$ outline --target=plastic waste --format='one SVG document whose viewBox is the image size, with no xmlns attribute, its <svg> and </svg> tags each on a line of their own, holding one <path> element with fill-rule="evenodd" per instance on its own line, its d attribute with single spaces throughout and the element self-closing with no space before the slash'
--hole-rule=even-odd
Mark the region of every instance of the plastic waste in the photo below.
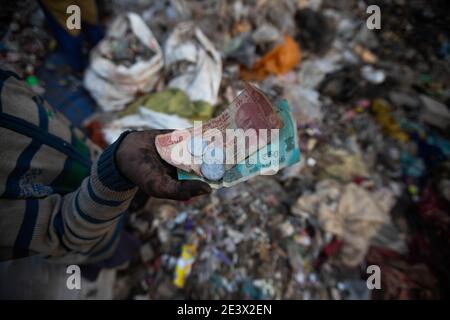
<svg viewBox="0 0 450 320">
<path fill-rule="evenodd" d="M 123 109 L 126 104 L 132 101 L 138 93 L 151 91 L 155 85 L 159 77 L 159 73 L 163 66 L 163 58 L 162 51 L 155 37 L 140 16 L 134 13 L 127 13 L 116 18 L 108 30 L 105 38 L 91 51 L 90 62 L 84 76 L 84 85 L 95 99 L 103 111 L 115 111 Z M 118 42 L 129 32 L 139 41 L 146 46 L 151 53 L 147 53 L 141 57 L 135 57 L 131 65 L 124 65 L 113 55 L 118 55 L 122 52 L 128 50 L 124 43 Z M 108 54 L 111 50 L 115 52 L 109 59 Z"/>
</svg>

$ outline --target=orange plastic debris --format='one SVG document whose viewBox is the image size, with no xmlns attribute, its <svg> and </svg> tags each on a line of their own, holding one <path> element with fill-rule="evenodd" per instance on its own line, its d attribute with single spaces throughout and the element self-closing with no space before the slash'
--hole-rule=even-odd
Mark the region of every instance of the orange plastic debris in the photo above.
<svg viewBox="0 0 450 320">
<path fill-rule="evenodd" d="M 299 45 L 287 34 L 284 37 L 284 43 L 275 47 L 254 64 L 251 70 L 249 70 L 244 67 L 241 68 L 240 73 L 241 78 L 245 80 L 261 80 L 272 74 L 276 74 L 278 75 L 286 73 L 296 66 L 301 60 L 301 53 Z"/>
<path fill-rule="evenodd" d="M 96 120 L 92 120 L 85 126 L 85 130 L 86 130 L 88 135 L 91 140 L 92 141 L 99 146 L 104 149 L 108 146 L 108 144 L 105 139 L 103 133 L 102 127 L 103 129 L 103 127 L 100 121 Z"/>
</svg>

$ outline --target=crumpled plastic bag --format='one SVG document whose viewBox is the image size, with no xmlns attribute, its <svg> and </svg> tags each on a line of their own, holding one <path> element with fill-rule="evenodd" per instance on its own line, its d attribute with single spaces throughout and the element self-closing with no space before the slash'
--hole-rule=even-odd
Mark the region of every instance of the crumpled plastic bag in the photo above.
<svg viewBox="0 0 450 320">
<path fill-rule="evenodd" d="M 159 72 L 163 66 L 163 60 L 162 51 L 155 37 L 140 16 L 134 13 L 128 13 L 117 17 L 109 29 L 105 38 L 91 51 L 90 64 L 85 73 L 84 80 L 84 85 L 89 91 L 103 111 L 117 111 L 122 109 L 128 102 L 132 101 L 138 92 L 148 92 L 152 90 L 158 80 Z M 121 64 L 116 64 L 111 60 L 104 57 L 104 53 L 108 50 L 112 38 L 119 38 L 126 33 L 128 24 L 134 35 L 143 43 L 155 53 L 147 60 L 137 61 L 132 65 L 128 67 Z"/>
<path fill-rule="evenodd" d="M 286 34 L 284 37 L 284 43 L 275 47 L 254 64 L 251 70 L 247 70 L 246 68 L 241 68 L 241 77 L 245 80 L 262 80 L 271 74 L 279 75 L 286 73 L 295 67 L 301 60 L 301 53 L 300 48 L 293 38 Z"/>
<path fill-rule="evenodd" d="M 106 141 L 110 144 L 117 140 L 121 133 L 127 130 L 163 129 L 183 129 L 191 127 L 194 124 L 189 120 L 174 114 L 168 114 L 151 110 L 144 107 L 139 107 L 136 113 L 122 117 L 111 122 L 104 126 L 103 133 Z"/>
<path fill-rule="evenodd" d="M 310 59 L 301 64 L 301 68 L 298 74 L 299 82 L 302 87 L 310 89 L 316 89 L 324 79 L 326 75 L 335 71 L 341 69 L 339 61 L 340 57 L 336 54 L 330 54 L 323 58 Z"/>
<path fill-rule="evenodd" d="M 292 209 L 293 213 L 306 216 L 314 217 L 324 230 L 338 237 L 344 241 L 337 258 L 344 264 L 351 267 L 356 266 L 362 262 L 369 247 L 371 241 L 385 224 L 391 223 L 389 212 L 394 204 L 395 197 L 386 190 L 382 189 L 376 192 L 370 193 L 363 188 L 353 183 L 346 184 L 344 186 L 333 180 L 322 180 L 316 186 L 316 192 L 311 194 L 306 194 L 300 197 Z"/>
<path fill-rule="evenodd" d="M 184 129 L 192 126 L 194 121 L 206 121 L 211 118 L 213 111 L 213 107 L 205 101 L 191 101 L 187 94 L 179 89 L 169 88 L 159 92 L 147 94 L 139 98 L 129 105 L 125 110 L 120 113 L 120 118 L 113 121 L 106 125 L 103 129 L 106 141 L 110 143 L 114 142 L 120 135 L 124 131 L 132 129 Z"/>
<path fill-rule="evenodd" d="M 447 107 L 447 106 L 425 95 L 421 95 L 420 98 L 422 102 L 423 106 L 420 116 L 423 121 L 441 129 L 446 130 L 450 125 L 450 112 Z"/>
<path fill-rule="evenodd" d="M 298 124 L 304 124 L 314 122 L 321 122 L 323 118 L 322 104 L 319 99 L 320 95 L 316 90 L 305 88 L 299 85 L 292 84 L 284 87 L 283 96 L 286 100 L 290 101 L 293 114 Z"/>
<path fill-rule="evenodd" d="M 151 110 L 157 112 L 165 113 L 170 115 L 174 115 L 191 120 L 206 121 L 210 119 L 213 112 L 213 108 L 209 103 L 202 101 L 191 101 L 187 94 L 179 89 L 169 88 L 159 92 L 147 94 L 139 98 L 128 106 L 122 113 L 122 115 L 128 115 L 136 113 L 139 107 L 143 107 Z M 171 123 L 167 123 L 168 127 L 170 127 Z"/>
<path fill-rule="evenodd" d="M 243 32 L 228 40 L 222 49 L 222 52 L 226 58 L 234 60 L 246 68 L 251 69 L 255 62 L 260 58 L 257 53 L 257 47 L 264 52 L 269 51 L 274 47 L 283 43 L 282 35 L 276 27 L 269 23 L 264 23 L 253 32 Z"/>
<path fill-rule="evenodd" d="M 219 89 L 222 76 L 222 63 L 220 54 L 204 33 L 191 22 L 183 22 L 178 24 L 168 38 L 164 46 L 165 60 L 165 67 L 170 79 L 168 86 L 172 88 L 177 88 L 185 91 L 192 101 L 204 101 L 214 105 L 217 103 Z"/>
<path fill-rule="evenodd" d="M 343 149 L 336 149 L 329 147 L 325 153 L 326 159 L 320 162 L 320 166 L 323 170 L 322 175 L 326 177 L 331 177 L 343 181 L 347 182 L 351 181 L 354 177 L 365 177 L 369 176 L 369 174 L 365 163 L 360 154 L 352 154 Z"/>
</svg>

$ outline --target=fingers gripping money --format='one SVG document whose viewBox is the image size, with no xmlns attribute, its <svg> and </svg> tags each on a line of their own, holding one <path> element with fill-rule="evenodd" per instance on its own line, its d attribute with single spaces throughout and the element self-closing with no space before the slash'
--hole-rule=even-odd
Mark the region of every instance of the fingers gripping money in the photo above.
<svg viewBox="0 0 450 320">
<path fill-rule="evenodd" d="M 193 127 L 187 129 L 174 131 L 166 134 L 158 135 L 155 140 L 156 148 L 162 159 L 184 172 L 195 175 L 204 180 L 213 184 L 221 180 L 227 171 L 256 153 L 270 143 L 273 138 L 279 139 L 278 131 L 284 127 L 284 122 L 275 108 L 261 91 L 247 83 L 244 90 L 224 112 L 217 117 L 204 124 L 195 122 Z"/>
</svg>

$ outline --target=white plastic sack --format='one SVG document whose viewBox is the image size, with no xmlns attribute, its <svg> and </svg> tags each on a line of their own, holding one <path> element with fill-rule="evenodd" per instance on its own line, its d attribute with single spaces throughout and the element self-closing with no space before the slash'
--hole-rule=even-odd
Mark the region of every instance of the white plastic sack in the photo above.
<svg viewBox="0 0 450 320">
<path fill-rule="evenodd" d="M 176 74 L 174 78 L 170 80 L 168 86 L 174 88 L 178 88 L 184 91 L 189 96 L 192 101 L 204 100 L 214 106 L 217 102 L 218 93 L 222 74 L 222 63 L 220 55 L 208 38 L 203 33 L 199 28 L 195 27 L 192 22 L 183 22 L 178 24 L 168 38 L 164 46 L 165 62 L 166 69 L 174 71 Z M 185 63 L 186 67 L 181 70 L 179 66 Z"/>
<path fill-rule="evenodd" d="M 121 133 L 127 130 L 158 129 L 183 129 L 191 127 L 193 124 L 190 120 L 174 115 L 167 114 L 150 110 L 144 107 L 140 107 L 137 113 L 123 117 L 113 121 L 104 127 L 103 132 L 106 141 L 111 144 L 119 137 Z"/>
<path fill-rule="evenodd" d="M 104 111 L 114 111 L 121 110 L 129 102 L 133 100 L 137 92 L 148 92 L 152 90 L 158 79 L 158 75 L 163 66 L 163 60 L 162 51 L 155 37 L 140 16 L 134 13 L 128 13 L 118 17 L 112 24 L 107 33 L 106 37 L 92 50 L 90 58 L 90 64 L 84 76 L 84 85 L 90 92 L 102 109 Z M 108 37 L 113 36 L 117 38 L 125 34 L 126 30 L 127 21 L 129 21 L 131 30 L 141 42 L 156 53 L 149 60 L 139 61 L 129 67 L 122 65 L 117 65 L 102 56 L 101 53 L 108 44 Z"/>
</svg>

